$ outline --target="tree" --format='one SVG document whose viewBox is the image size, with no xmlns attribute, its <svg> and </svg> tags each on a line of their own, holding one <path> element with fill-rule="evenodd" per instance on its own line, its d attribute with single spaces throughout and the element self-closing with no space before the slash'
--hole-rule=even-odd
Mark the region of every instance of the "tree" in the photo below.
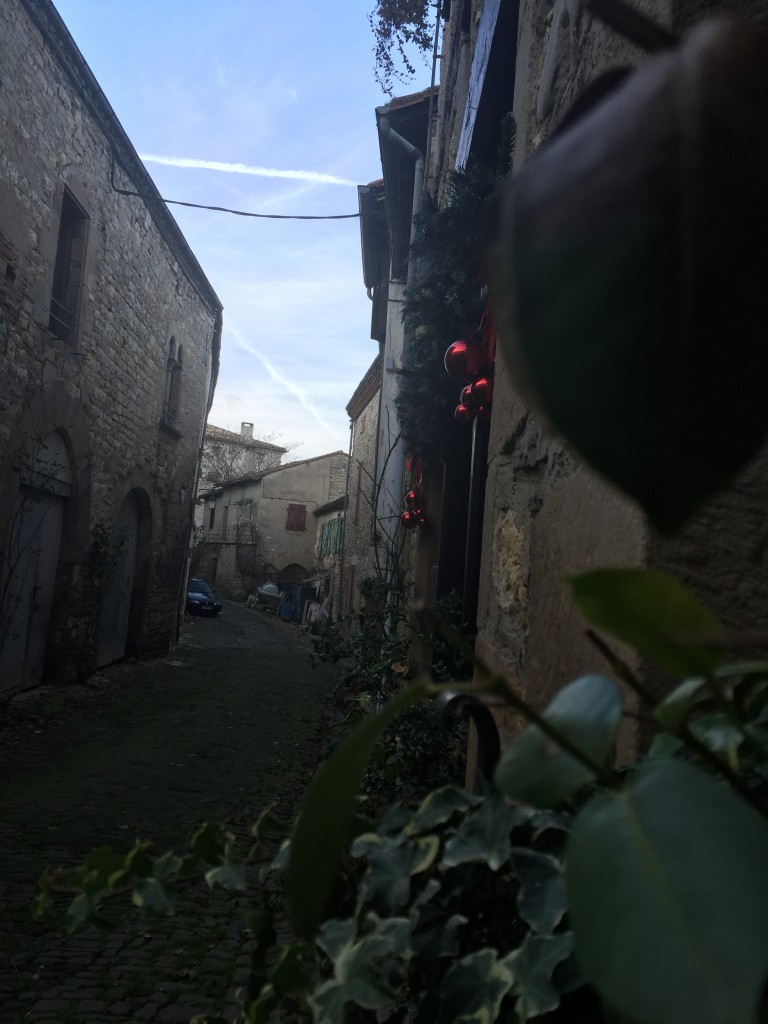
<svg viewBox="0 0 768 1024">
<path fill-rule="evenodd" d="M 201 463 L 201 483 L 217 483 L 249 474 L 255 474 L 274 467 L 281 464 L 283 456 L 296 447 L 294 443 L 285 448 L 275 443 L 277 435 L 270 434 L 258 439 L 247 438 L 233 432 L 210 425 L 206 428 Z"/>
<path fill-rule="evenodd" d="M 375 79 L 387 95 L 393 96 L 394 80 L 404 82 L 416 74 L 411 55 L 420 51 L 422 56 L 428 52 L 432 44 L 435 23 L 429 19 L 429 3 L 425 0 L 377 0 L 374 9 L 368 16 L 375 40 L 374 51 Z M 396 58 L 402 62 L 402 68 L 397 67 Z"/>
</svg>

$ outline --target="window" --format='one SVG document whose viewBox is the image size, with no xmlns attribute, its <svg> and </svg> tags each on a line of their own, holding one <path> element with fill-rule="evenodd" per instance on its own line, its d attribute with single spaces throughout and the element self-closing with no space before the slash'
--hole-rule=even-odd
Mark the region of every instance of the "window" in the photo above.
<svg viewBox="0 0 768 1024">
<path fill-rule="evenodd" d="M 305 531 L 306 511 L 306 505 L 292 504 L 288 504 L 286 530 L 299 531 Z"/>
<path fill-rule="evenodd" d="M 56 337 L 66 341 L 72 341 L 76 334 L 82 282 L 88 221 L 88 216 L 69 191 L 65 190 L 63 194 L 49 318 L 49 330 Z"/>
<path fill-rule="evenodd" d="M 209 508 L 209 518 L 208 529 L 213 531 L 215 520 L 215 504 L 212 504 Z"/>
<path fill-rule="evenodd" d="M 183 349 L 180 344 L 177 349 L 175 337 L 170 338 L 166 370 L 165 395 L 163 415 L 166 421 L 172 424 L 177 424 L 180 410 L 183 370 Z"/>
</svg>

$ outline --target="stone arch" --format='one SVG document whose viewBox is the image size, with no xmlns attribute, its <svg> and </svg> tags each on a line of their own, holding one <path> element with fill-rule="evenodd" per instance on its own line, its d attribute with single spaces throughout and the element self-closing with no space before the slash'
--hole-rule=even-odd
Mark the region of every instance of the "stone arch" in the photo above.
<svg viewBox="0 0 768 1024">
<path fill-rule="evenodd" d="M 110 542 L 106 550 L 100 585 L 99 613 L 96 652 L 97 667 L 103 666 L 140 651 L 145 619 L 152 550 L 153 526 L 152 506 L 147 491 L 141 486 L 129 486 L 119 494 L 111 524 Z"/>
<path fill-rule="evenodd" d="M 90 445 L 86 418 L 80 402 L 72 398 L 60 381 L 40 390 L 23 409 L 0 464 L 0 669 L 0 688 L 13 691 L 38 685 L 44 678 L 75 676 L 81 668 L 77 644 L 72 642 L 79 626 L 72 624 L 72 606 L 64 599 L 83 560 L 88 539 L 90 503 Z M 10 614 L 14 601 L 18 607 Z"/>
</svg>

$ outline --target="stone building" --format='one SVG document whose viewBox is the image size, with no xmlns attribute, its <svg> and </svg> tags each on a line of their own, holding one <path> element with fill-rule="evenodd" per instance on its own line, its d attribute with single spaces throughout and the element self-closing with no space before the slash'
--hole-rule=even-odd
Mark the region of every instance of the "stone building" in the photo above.
<svg viewBox="0 0 768 1024">
<path fill-rule="evenodd" d="M 255 474 L 269 468 L 280 465 L 287 449 L 263 440 L 253 437 L 253 423 L 242 422 L 239 434 L 211 424 L 206 424 L 201 459 L 200 475 L 198 485 L 198 495 L 214 485 L 224 481 Z M 197 504 L 195 514 L 195 527 L 202 527 L 205 518 L 203 504 Z"/>
<path fill-rule="evenodd" d="M 313 514 L 317 521 L 314 565 L 311 577 L 308 581 L 315 590 L 315 600 L 321 605 L 329 598 L 326 608 L 330 614 L 335 608 L 338 601 L 344 562 L 345 515 L 347 496 L 344 494 L 315 508 Z"/>
<path fill-rule="evenodd" d="M 72 679 L 121 657 L 165 652 L 176 638 L 203 428 L 217 376 L 222 318 L 218 299 L 50 0 L 6 0 L 0 7 L 0 65 L 2 72 L 0 179 L 0 465 L 0 689 L 5 695 L 40 682 Z"/>
<path fill-rule="evenodd" d="M 376 571 L 378 546 L 374 511 L 375 505 L 375 482 L 377 478 L 377 444 L 382 366 L 382 355 L 377 355 L 355 391 L 346 408 L 351 424 L 352 440 L 348 503 L 348 511 L 345 528 L 343 574 L 340 581 L 341 597 L 339 604 L 341 613 L 348 613 L 360 608 L 359 593 L 360 582 Z"/>
<path fill-rule="evenodd" d="M 263 583 L 269 581 L 279 584 L 297 583 L 310 577 L 314 568 L 317 528 L 315 509 L 345 494 L 348 456 L 339 451 L 310 459 L 275 467 L 242 479 L 224 482 L 201 496 L 206 510 L 206 519 L 193 556 L 196 574 L 204 577 L 219 589 L 241 596 L 253 592 Z"/>
<path fill-rule="evenodd" d="M 478 613 L 478 650 L 486 662 L 508 674 L 536 705 L 543 705 L 561 685 L 580 674 L 606 668 L 585 637 L 585 624 L 573 607 L 566 579 L 573 573 L 599 566 L 644 566 L 665 569 L 691 588 L 730 629 L 741 632 L 762 628 L 768 606 L 768 576 L 765 571 L 765 510 L 768 505 L 768 459 L 764 453 L 753 460 L 731 487 L 706 502 L 683 530 L 664 538 L 651 527 L 636 505 L 577 459 L 567 445 L 544 428 L 542 420 L 525 399 L 501 347 L 497 357 L 495 393 L 489 443 Z M 581 0 L 535 0 L 524 5 L 502 0 L 462 0 L 451 5 L 442 40 L 441 84 L 428 187 L 441 195 L 448 172 L 464 166 L 468 159 L 491 162 L 505 138 L 504 126 L 514 117 L 513 171 L 518 172 L 555 130 L 574 100 L 602 73 L 636 67 L 649 58 L 639 49 L 591 15 Z M 703 16 L 721 12 L 766 23 L 765 4 L 755 0 L 726 5 L 702 0 L 648 0 L 638 6 L 673 33 L 684 33 Z M 626 725 L 622 748 L 626 754 L 636 744 L 633 725 Z M 668 685 L 645 666 L 637 666 L 653 686 Z"/>
</svg>

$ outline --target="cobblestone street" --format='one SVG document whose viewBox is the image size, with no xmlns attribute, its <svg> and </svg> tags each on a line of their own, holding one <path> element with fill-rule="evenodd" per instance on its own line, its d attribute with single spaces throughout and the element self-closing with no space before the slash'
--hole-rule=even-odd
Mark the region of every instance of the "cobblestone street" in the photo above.
<svg viewBox="0 0 768 1024">
<path fill-rule="evenodd" d="M 309 668 L 307 643 L 296 627 L 227 601 L 221 617 L 188 619 L 177 652 L 163 660 L 119 664 L 99 673 L 85 685 L 54 692 L 42 690 L 15 702 L 7 709 L 0 740 L 0 1018 L 3 1024 L 78 1024 L 82 1022 L 183 1021 L 200 1012 L 234 1014 L 235 991 L 248 972 L 242 916 L 246 900 L 219 891 L 209 895 L 204 881 L 180 893 L 176 917 L 150 922 L 133 918 L 118 930 L 104 933 L 91 929 L 73 937 L 31 919 L 29 905 L 44 866 L 80 863 L 89 850 L 104 843 L 124 852 L 137 839 L 153 838 L 157 848 L 180 847 L 202 820 L 222 821 L 243 834 L 268 803 L 285 816 L 292 814 L 321 749 L 321 721 L 328 704 L 329 678 Z"/>
</svg>

